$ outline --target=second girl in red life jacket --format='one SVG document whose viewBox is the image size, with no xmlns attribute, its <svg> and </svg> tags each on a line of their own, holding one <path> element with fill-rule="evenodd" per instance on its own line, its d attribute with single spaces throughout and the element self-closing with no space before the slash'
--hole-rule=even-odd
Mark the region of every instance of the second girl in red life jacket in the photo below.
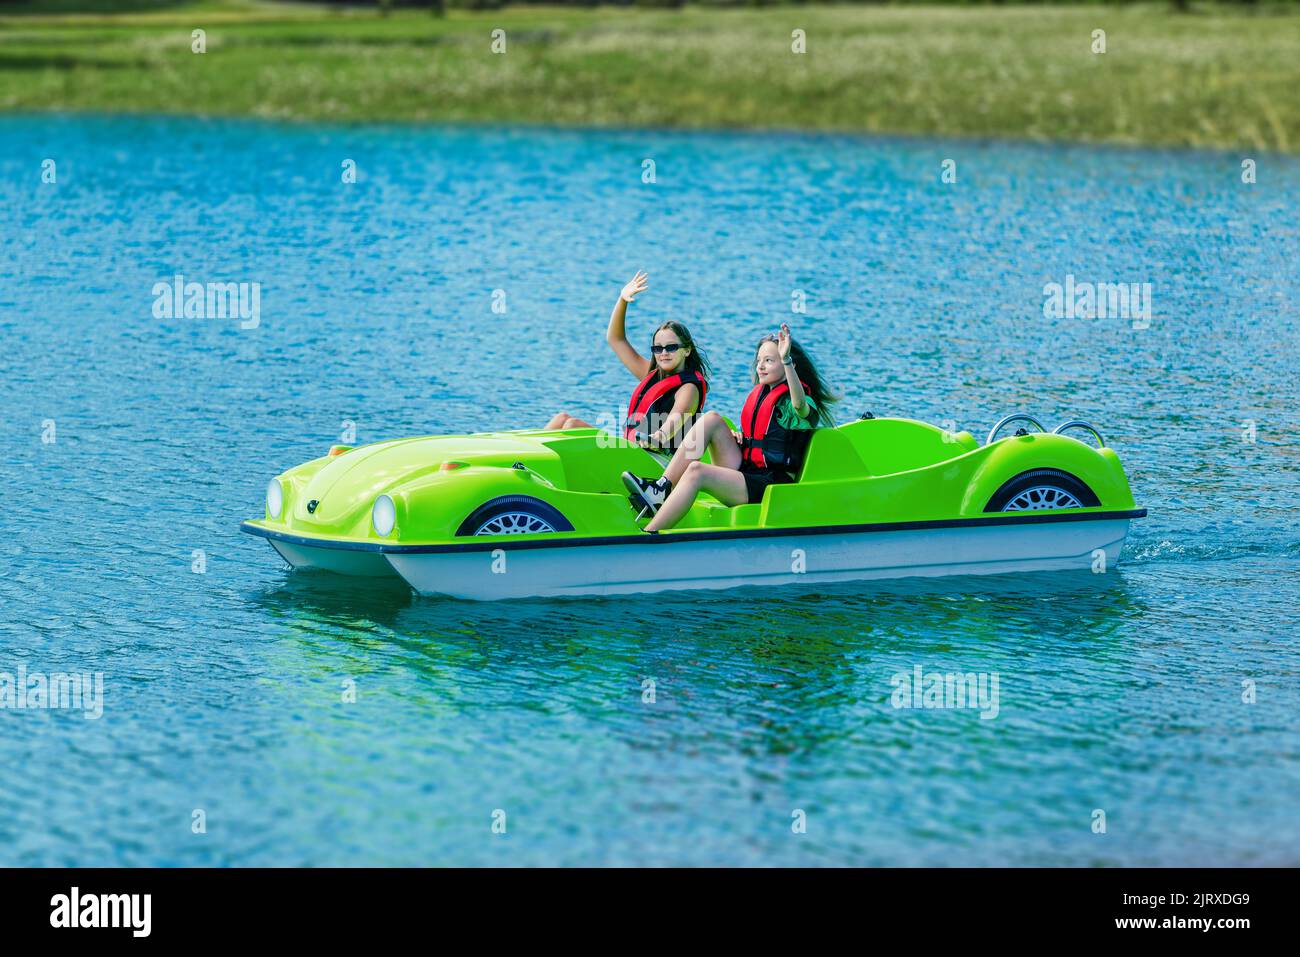
<svg viewBox="0 0 1300 957">
<path fill-rule="evenodd" d="M 644 272 L 639 272 L 623 289 L 611 315 L 606 336 L 608 343 L 628 370 L 639 382 L 632 394 L 621 430 L 625 438 L 653 448 L 676 449 L 707 397 L 708 362 L 696 346 L 687 328 L 679 322 L 666 321 L 653 333 L 650 360 L 640 354 L 625 337 L 626 306 L 647 288 L 648 278 Z M 544 426 L 549 430 L 592 428 L 585 421 L 561 411 Z"/>
<path fill-rule="evenodd" d="M 753 388 L 744 404 L 740 433 L 731 431 L 719 413 L 709 412 L 699 418 L 666 468 L 663 477 L 654 481 L 623 472 L 623 482 L 632 496 L 654 514 L 645 531 L 656 532 L 674 525 L 688 510 L 701 490 L 710 493 L 727 507 L 760 502 L 769 485 L 793 482 L 798 474 L 813 428 L 833 425 L 827 406 L 836 400 L 810 358 L 792 338 L 787 325 L 783 324 L 779 335 L 764 335 L 756 351 Z M 706 450 L 710 452 L 711 465 L 699 461 Z"/>
</svg>

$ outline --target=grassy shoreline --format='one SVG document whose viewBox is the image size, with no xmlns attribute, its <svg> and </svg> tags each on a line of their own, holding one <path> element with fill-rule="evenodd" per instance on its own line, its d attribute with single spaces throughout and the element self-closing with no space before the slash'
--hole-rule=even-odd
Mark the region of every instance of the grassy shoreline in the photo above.
<svg viewBox="0 0 1300 957">
<path fill-rule="evenodd" d="M 805 130 L 1300 151 L 1300 16 L 1212 7 L 1184 17 L 1161 7 L 807 7 L 647 9 L 517 8 L 436 18 L 423 11 L 401 11 L 382 19 L 373 12 L 236 0 L 203 0 L 163 11 L 122 14 L 0 14 L 0 110 L 223 114 L 288 120 L 527 123 L 579 126 Z M 806 31 L 807 54 L 791 53 L 791 30 Z M 207 53 L 191 52 L 191 29 L 205 29 Z M 1107 53 L 1090 51 L 1094 29 L 1106 30 Z M 506 30 L 506 53 L 492 53 L 490 33 Z"/>
</svg>

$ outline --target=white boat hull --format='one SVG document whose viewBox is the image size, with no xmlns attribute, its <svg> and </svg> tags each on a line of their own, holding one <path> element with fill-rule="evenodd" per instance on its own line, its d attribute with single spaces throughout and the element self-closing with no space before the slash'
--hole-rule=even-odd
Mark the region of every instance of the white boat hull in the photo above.
<svg viewBox="0 0 1300 957">
<path fill-rule="evenodd" d="M 1109 570 L 1116 566 L 1130 518 L 1098 517 L 1094 519 L 1006 524 L 921 523 L 928 527 L 889 530 L 878 527 L 863 531 L 799 532 L 751 537 L 667 535 L 652 539 L 564 546 L 560 543 L 510 542 L 459 549 L 386 551 L 383 555 L 399 575 L 421 594 L 480 600 L 557 596 L 608 595 L 699 589 L 723 589 L 750 585 L 775 586 L 914 577 L 1003 574 L 1056 570 Z"/>
<path fill-rule="evenodd" d="M 351 550 L 311 545 L 303 542 L 267 537 L 271 544 L 284 560 L 295 568 L 307 568 L 325 570 L 345 575 L 369 577 L 392 577 L 395 573 L 383 555 L 375 551 Z"/>
</svg>

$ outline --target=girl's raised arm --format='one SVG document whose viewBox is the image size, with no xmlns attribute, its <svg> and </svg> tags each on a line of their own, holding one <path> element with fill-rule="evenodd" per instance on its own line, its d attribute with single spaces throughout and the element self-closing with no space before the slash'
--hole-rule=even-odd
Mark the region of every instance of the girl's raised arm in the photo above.
<svg viewBox="0 0 1300 957">
<path fill-rule="evenodd" d="M 786 383 L 789 389 L 789 399 L 796 414 L 802 419 L 807 418 L 810 408 L 801 381 L 791 358 L 791 348 L 792 340 L 788 324 L 783 323 L 778 334 L 778 345 L 784 368 L 786 379 Z"/>
<path fill-rule="evenodd" d="M 648 278 L 644 272 L 638 271 L 634 278 L 624 286 L 611 315 L 606 336 L 608 343 L 625 366 L 637 379 L 643 378 L 650 370 L 650 360 L 640 354 L 627 339 L 625 331 L 625 320 L 627 307 L 637 295 L 647 288 Z"/>
</svg>

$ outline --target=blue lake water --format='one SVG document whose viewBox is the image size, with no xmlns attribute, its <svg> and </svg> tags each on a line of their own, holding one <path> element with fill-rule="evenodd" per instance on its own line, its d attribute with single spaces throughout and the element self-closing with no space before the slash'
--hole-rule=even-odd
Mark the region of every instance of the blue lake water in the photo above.
<svg viewBox="0 0 1300 957">
<path fill-rule="evenodd" d="M 603 864 L 1300 864 L 1299 527 L 1300 161 L 1259 155 L 1256 184 L 1241 182 L 1240 156 L 898 139 L 390 127 L 326 128 L 180 119 L 0 116 L 0 389 L 6 534 L 0 538 L 0 672 L 103 672 L 102 718 L 56 710 L 0 709 L 0 865 Z M 787 319 L 844 394 L 842 418 L 870 409 L 984 432 L 1005 412 L 1092 419 L 1123 458 L 1146 519 L 1135 524 L 1118 570 L 768 593 L 482 604 L 416 598 L 403 586 L 291 573 L 263 542 L 237 533 L 239 520 L 260 515 L 267 478 L 324 451 L 353 422 L 358 440 L 538 425 L 560 408 L 591 415 L 624 399 L 632 382 L 603 344 L 603 328 L 619 287 L 640 267 L 652 284 L 631 315 L 638 343 L 664 318 L 685 319 L 716 365 L 710 404 L 738 412 L 754 339 Z M 187 279 L 261 283 L 259 321 L 154 318 L 152 287 L 181 272 Z M 915 669 L 998 674 L 999 713 L 893 708 L 891 676 Z M 1076 281 L 1151 283 L 1151 321 L 1045 317 L 1043 286 Z M 956 160 L 957 182 L 941 182 L 942 160 Z"/>
</svg>

